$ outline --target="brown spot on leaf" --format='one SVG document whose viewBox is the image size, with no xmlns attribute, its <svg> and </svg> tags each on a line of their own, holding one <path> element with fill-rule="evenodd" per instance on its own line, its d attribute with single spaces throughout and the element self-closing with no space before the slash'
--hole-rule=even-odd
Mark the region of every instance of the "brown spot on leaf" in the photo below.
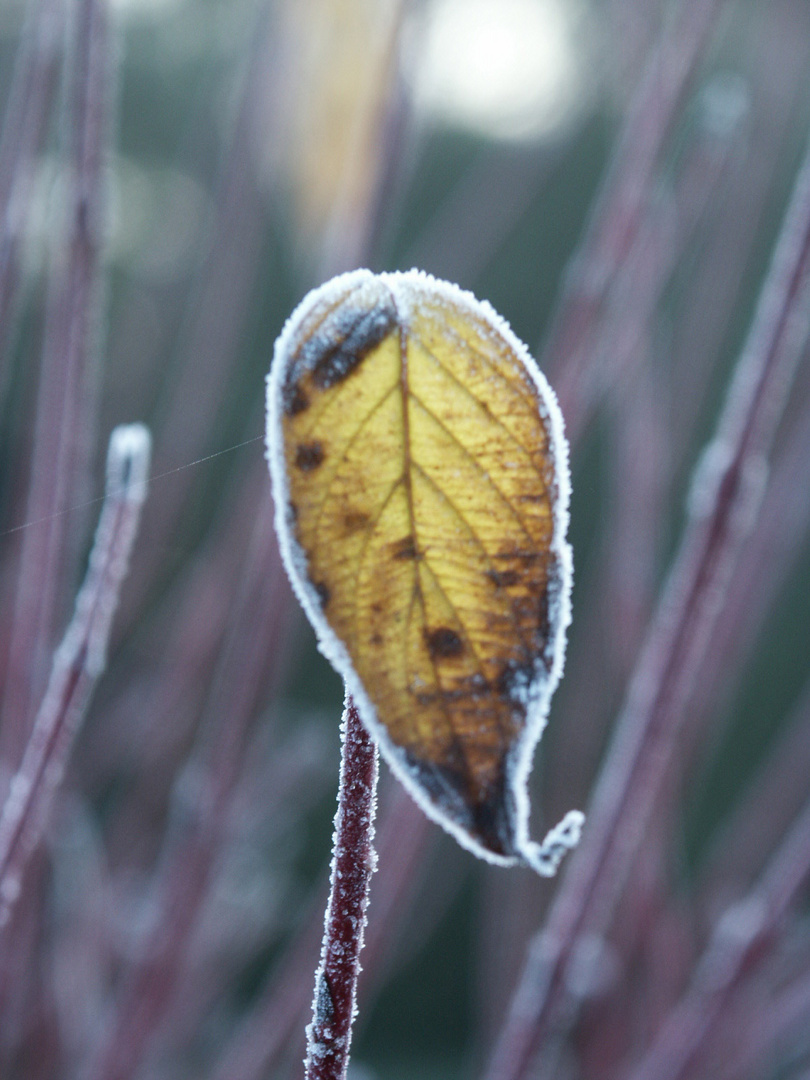
<svg viewBox="0 0 810 1080">
<path fill-rule="evenodd" d="M 364 528 L 368 525 L 370 518 L 368 514 L 360 511 L 347 511 L 344 517 L 344 525 L 347 532 L 352 533 Z"/>
<path fill-rule="evenodd" d="M 308 472 L 315 470 L 321 465 L 325 457 L 324 447 L 320 441 L 316 441 L 306 444 L 301 444 L 297 447 L 295 460 L 295 464 L 301 471 Z"/>
<path fill-rule="evenodd" d="M 486 576 L 499 588 L 504 588 L 516 585 L 520 580 L 520 575 L 517 571 L 511 570 L 499 571 L 491 570 L 486 572 Z"/>
<path fill-rule="evenodd" d="M 528 565 L 538 562 L 542 556 L 540 552 L 535 550 L 514 548 L 514 549 L 499 552 L 495 553 L 494 558 L 503 561 L 517 561 L 522 563 Z"/>
<path fill-rule="evenodd" d="M 319 599 L 322 608 L 326 608 L 330 598 L 330 591 L 327 585 L 324 582 L 314 583 L 314 587 Z"/>
<path fill-rule="evenodd" d="M 396 542 L 393 546 L 392 557 L 397 560 L 417 560 L 421 557 L 416 547 L 413 535 L 408 535 Z"/>
<path fill-rule="evenodd" d="M 416 690 L 412 687 L 408 689 L 413 695 L 420 706 L 434 705 L 440 702 L 446 705 L 459 706 L 473 705 L 477 710 L 483 701 L 491 695 L 492 689 L 480 672 L 476 674 L 460 679 L 451 687 L 445 688 L 439 687 L 432 690 Z"/>
<path fill-rule="evenodd" d="M 298 382 L 286 385 L 283 394 L 283 401 L 285 414 L 291 417 L 299 414 L 303 412 L 310 406 L 310 400 Z"/>
<path fill-rule="evenodd" d="M 516 854 L 515 820 L 516 814 L 513 795 L 507 786 L 502 767 L 485 787 L 475 783 L 466 762 L 449 760 L 440 762 L 427 761 L 406 750 L 406 761 L 422 785 L 446 816 L 466 830 L 488 850 L 496 854 L 508 857 Z"/>
<path fill-rule="evenodd" d="M 368 353 L 384 340 L 399 321 L 392 297 L 386 298 L 370 311 L 343 303 L 328 317 L 317 331 L 301 345 L 291 368 L 292 379 L 304 371 L 312 371 L 312 383 L 320 389 L 327 389 L 342 382 L 360 365 Z"/>
<path fill-rule="evenodd" d="M 453 658 L 461 655 L 464 649 L 463 642 L 457 633 L 448 627 L 439 627 L 432 630 L 425 630 L 424 635 L 428 650 L 433 659 Z"/>
</svg>

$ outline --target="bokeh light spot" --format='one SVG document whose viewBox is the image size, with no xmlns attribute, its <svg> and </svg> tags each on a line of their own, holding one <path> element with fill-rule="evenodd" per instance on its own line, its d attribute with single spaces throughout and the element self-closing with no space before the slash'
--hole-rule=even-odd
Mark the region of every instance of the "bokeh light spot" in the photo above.
<svg viewBox="0 0 810 1080">
<path fill-rule="evenodd" d="M 424 13 L 412 66 L 416 103 L 423 115 L 498 139 L 529 140 L 549 136 L 570 121 L 580 110 L 587 95 L 582 43 L 582 12 L 577 4 L 552 0 L 433 0 Z"/>
</svg>

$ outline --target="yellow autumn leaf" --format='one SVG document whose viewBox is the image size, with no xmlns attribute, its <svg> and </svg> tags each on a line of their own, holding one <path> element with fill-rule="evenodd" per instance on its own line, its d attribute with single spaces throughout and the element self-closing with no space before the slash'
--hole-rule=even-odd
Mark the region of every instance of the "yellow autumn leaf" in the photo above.
<svg viewBox="0 0 810 1080">
<path fill-rule="evenodd" d="M 567 451 L 556 399 L 526 350 L 492 309 L 461 290 L 416 271 L 378 275 L 362 270 L 341 276 L 310 294 L 293 314 L 279 339 L 268 385 L 268 446 L 281 548 L 295 588 L 318 634 L 320 647 L 340 672 L 390 765 L 430 814 L 473 850 L 497 862 L 530 861 L 546 874 L 578 837 L 581 815 L 572 813 L 539 847 L 528 842 L 525 786 L 532 752 L 544 725 L 549 700 L 561 673 L 569 613 L 570 553 L 565 537 L 568 495 Z"/>
</svg>

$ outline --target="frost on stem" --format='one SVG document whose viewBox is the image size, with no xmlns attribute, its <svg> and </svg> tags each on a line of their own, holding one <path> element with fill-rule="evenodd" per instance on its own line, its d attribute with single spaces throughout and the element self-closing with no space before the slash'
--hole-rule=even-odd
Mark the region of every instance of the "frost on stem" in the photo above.
<svg viewBox="0 0 810 1080">
<path fill-rule="evenodd" d="M 97 680 L 104 670 L 112 619 L 126 572 L 145 495 L 151 448 L 150 432 L 142 424 L 117 427 L 110 436 L 105 496 L 86 575 L 76 600 L 74 614 L 55 654 L 49 681 L 18 771 L 13 778 L 0 817 L 0 926 L 6 924 L 20 892 L 24 866 L 40 838 L 55 790 L 61 780 L 73 738 L 84 715 Z"/>
<path fill-rule="evenodd" d="M 372 846 L 376 808 L 377 756 L 375 745 L 363 726 L 353 701 L 347 696 L 342 726 L 342 760 L 333 846 L 330 895 L 325 918 L 325 930 L 319 967 L 316 973 L 312 1021 L 307 1028 L 306 1080 L 343 1080 L 348 1066 L 352 1027 L 356 1011 L 356 988 L 360 970 L 359 955 L 363 945 L 370 878 L 376 867 L 376 856 Z"/>
</svg>

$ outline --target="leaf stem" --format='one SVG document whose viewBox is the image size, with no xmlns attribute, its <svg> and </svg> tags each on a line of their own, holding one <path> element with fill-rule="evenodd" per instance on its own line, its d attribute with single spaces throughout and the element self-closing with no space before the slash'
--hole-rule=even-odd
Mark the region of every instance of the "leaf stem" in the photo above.
<svg viewBox="0 0 810 1080">
<path fill-rule="evenodd" d="M 373 845 L 378 762 L 376 747 L 363 726 L 353 700 L 347 696 L 342 726 L 342 760 L 335 829 L 330 895 L 325 916 L 325 931 L 320 964 L 316 973 L 312 1021 L 307 1030 L 306 1080 L 343 1080 L 347 1072 L 353 1022 L 356 1012 L 356 988 L 360 970 L 359 957 L 363 945 L 370 880 L 376 861 Z"/>
</svg>

